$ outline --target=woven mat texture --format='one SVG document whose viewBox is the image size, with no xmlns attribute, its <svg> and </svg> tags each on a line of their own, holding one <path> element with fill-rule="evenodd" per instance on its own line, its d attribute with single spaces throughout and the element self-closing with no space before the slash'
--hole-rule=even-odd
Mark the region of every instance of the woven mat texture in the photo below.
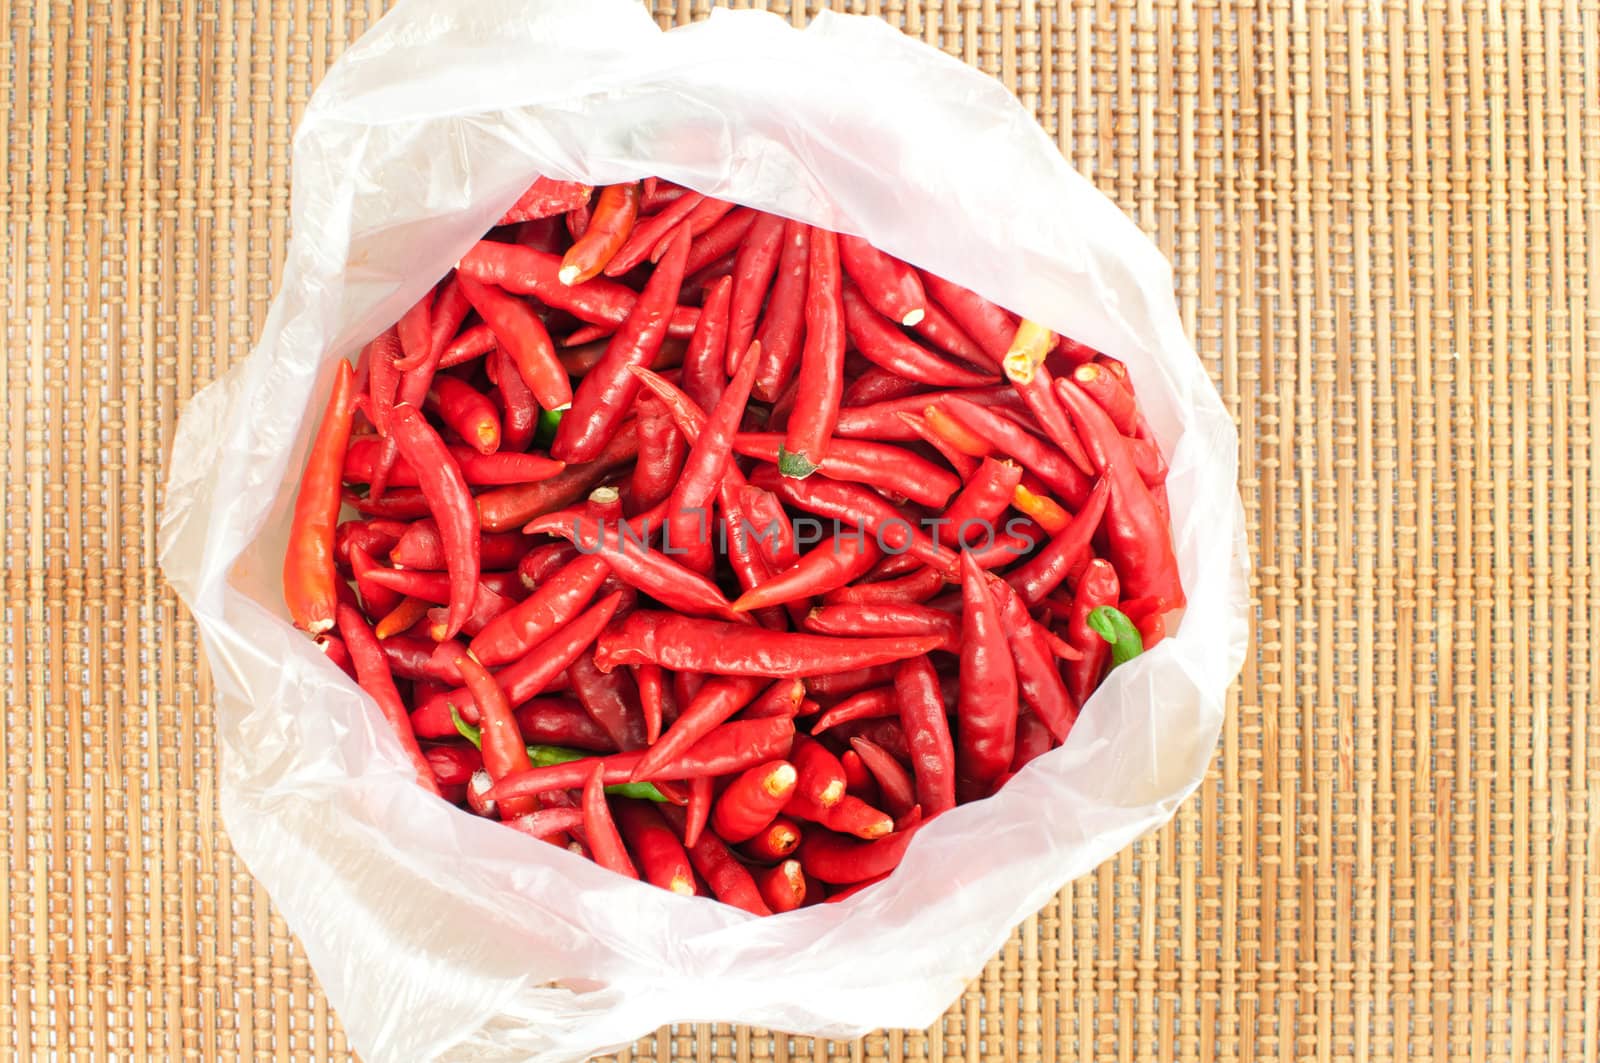
<svg viewBox="0 0 1600 1063">
<path fill-rule="evenodd" d="M 1254 555 L 1255 637 L 1210 777 L 1171 824 L 1072 885 L 1023 925 L 937 1026 L 837 1044 L 731 1027 L 679 1026 L 638 1043 L 634 1058 L 714 1060 L 1590 1060 L 1600 1039 L 1600 579 L 1594 402 L 1600 394 L 1600 13 L 1598 0 L 1306 0 L 855 0 L 831 6 L 881 17 L 1006 81 L 1075 163 L 1174 257 L 1181 312 L 1241 431 L 1241 486 Z M 340 0 L 12 0 L 0 10 L 0 231 L 4 231 L 5 603 L 3 767 L 9 834 L 1 855 L 0 1054 L 131 1058 L 342 1058 L 350 1049 L 295 939 L 229 846 L 217 814 L 211 692 L 189 620 L 155 568 L 154 533 L 172 427 L 187 397 L 245 355 L 265 316 L 287 239 L 291 132 L 314 84 L 383 7 Z M 706 16 L 706 0 L 655 1 L 663 26 Z M 800 25 L 818 4 L 764 5 Z"/>
</svg>

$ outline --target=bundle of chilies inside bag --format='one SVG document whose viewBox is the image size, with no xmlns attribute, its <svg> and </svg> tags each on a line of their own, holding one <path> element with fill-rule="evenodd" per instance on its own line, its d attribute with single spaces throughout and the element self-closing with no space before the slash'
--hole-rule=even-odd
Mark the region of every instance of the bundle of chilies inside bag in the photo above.
<svg viewBox="0 0 1600 1063">
<path fill-rule="evenodd" d="M 298 494 L 283 579 L 290 616 L 375 699 L 415 764 L 419 784 L 450 801 L 657 886 L 767 914 L 846 896 L 889 875 L 919 827 L 959 803 L 983 798 L 1064 739 L 1105 673 L 1153 645 L 1184 600 L 1169 532 L 1164 461 L 1120 363 L 853 238 L 651 180 L 599 188 L 540 179 L 446 277 L 337 373 Z"/>
</svg>

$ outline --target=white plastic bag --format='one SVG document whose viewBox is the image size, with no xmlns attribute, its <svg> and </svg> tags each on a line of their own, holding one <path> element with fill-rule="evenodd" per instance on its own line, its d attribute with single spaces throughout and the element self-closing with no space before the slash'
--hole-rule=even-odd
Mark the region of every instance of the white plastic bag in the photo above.
<svg viewBox="0 0 1600 1063">
<path fill-rule="evenodd" d="M 405 0 L 335 65 L 312 101 L 294 143 L 293 234 L 280 291 L 253 355 L 191 402 L 178 429 L 161 532 L 162 566 L 197 618 L 217 681 L 222 811 L 234 844 L 300 937 L 355 1046 L 369 1059 L 468 1058 L 567 1060 L 623 1044 L 669 1021 L 740 1022 L 835 1037 L 933 1022 L 1019 922 L 1061 887 L 1169 818 L 1206 770 L 1246 642 L 1243 519 L 1236 493 L 1236 433 L 1179 325 L 1167 263 L 1129 220 L 1071 169 L 1032 119 L 998 83 L 870 18 L 821 16 L 803 33 L 764 13 L 717 11 L 708 22 L 663 34 L 634 0 L 479 0 L 463 5 Z M 854 234 L 1125 360 L 1172 462 L 1169 489 L 1189 607 L 1174 637 L 1109 677 L 1062 748 L 1034 762 L 997 797 L 950 811 L 921 832 L 892 879 L 852 901 L 765 919 L 625 881 L 575 856 L 448 807 L 419 790 L 376 709 L 287 621 L 279 581 L 291 498 L 337 357 L 348 357 L 454 263 L 537 173 L 599 184 L 653 174 L 723 197 Z"/>
</svg>

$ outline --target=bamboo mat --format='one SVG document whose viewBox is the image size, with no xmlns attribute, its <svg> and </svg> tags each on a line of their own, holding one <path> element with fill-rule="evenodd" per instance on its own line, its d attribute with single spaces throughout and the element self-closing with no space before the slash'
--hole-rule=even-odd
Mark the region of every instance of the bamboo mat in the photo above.
<svg viewBox="0 0 1600 1063">
<path fill-rule="evenodd" d="M 635 1058 L 920 1060 L 1589 1060 L 1600 1058 L 1600 668 L 1595 403 L 1600 381 L 1600 15 L 1596 1 L 1318 0 L 858 0 L 833 6 L 884 17 L 1013 85 L 1073 163 L 1130 212 L 1176 260 L 1181 311 L 1241 430 L 1243 494 L 1255 556 L 1256 636 L 1209 779 L 1171 825 L 1072 885 L 1017 933 L 937 1027 L 833 1044 L 727 1027 L 680 1027 L 640 1042 Z M 1 7 L 0 221 L 5 235 L 4 342 L 5 789 L 10 828 L 1 876 L 0 1053 L 28 1056 L 341 1058 L 349 1049 L 295 940 L 229 847 L 216 815 L 210 691 L 189 622 L 154 568 L 154 529 L 171 429 L 186 398 L 245 354 L 263 319 L 286 245 L 290 133 L 313 84 L 382 7 L 334 0 L 60 0 Z M 662 25 L 705 16 L 705 1 L 655 2 Z M 818 5 L 769 5 L 800 24 Z"/>
</svg>

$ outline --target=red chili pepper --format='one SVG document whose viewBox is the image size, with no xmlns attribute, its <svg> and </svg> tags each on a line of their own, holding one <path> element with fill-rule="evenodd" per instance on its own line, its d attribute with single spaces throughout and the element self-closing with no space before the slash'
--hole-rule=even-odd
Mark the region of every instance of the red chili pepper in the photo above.
<svg viewBox="0 0 1600 1063">
<path fill-rule="evenodd" d="M 481 749 L 485 769 L 494 781 L 531 768 L 532 764 L 509 701 L 493 676 L 468 653 L 455 658 L 455 665 L 461 673 L 478 709 L 481 722 Z M 540 806 L 535 797 L 518 797 L 498 801 L 497 805 L 502 818 L 512 818 L 532 812 Z"/>
<path fill-rule="evenodd" d="M 759 916 L 771 915 L 772 913 L 750 873 L 723 842 L 707 831 L 701 834 L 688 848 L 691 861 L 719 901 Z"/>
<path fill-rule="evenodd" d="M 398 679 L 438 681 L 443 681 L 443 672 L 433 664 L 432 657 L 439 645 L 430 639 L 405 635 L 392 635 L 380 643 L 393 675 Z"/>
<path fill-rule="evenodd" d="M 924 393 L 928 390 L 926 386 L 915 380 L 910 379 L 873 364 L 848 383 L 841 399 L 841 407 L 858 407 Z"/>
<path fill-rule="evenodd" d="M 685 706 L 689 704 L 709 677 L 694 671 L 678 670 L 673 673 L 672 687 L 677 706 Z M 677 714 L 666 721 L 670 724 Z"/>
<path fill-rule="evenodd" d="M 564 310 L 581 320 L 594 324 L 620 327 L 630 314 L 641 296 L 623 284 L 597 278 L 580 285 L 565 286 L 559 281 L 560 256 L 525 247 L 491 241 L 481 241 L 459 262 L 458 276 L 469 277 L 519 294 L 534 295 L 552 309 Z M 686 340 L 692 333 L 700 311 L 692 307 L 679 307 L 671 313 L 668 334 Z"/>
<path fill-rule="evenodd" d="M 987 570 L 1004 568 L 1016 563 L 1031 554 L 1038 545 L 1049 538 L 1043 527 L 1030 519 L 1021 517 L 1014 517 L 1006 522 L 1006 526 L 968 550 L 981 569 Z"/>
<path fill-rule="evenodd" d="M 667 542 L 688 549 L 691 555 L 702 552 L 707 562 L 702 570 L 709 570 L 711 558 L 709 537 L 710 513 L 719 487 L 732 463 L 732 443 L 749 397 L 760 349 L 752 347 L 715 407 L 707 413 L 704 427 L 693 440 L 679 480 L 673 490 L 667 509 Z"/>
<path fill-rule="evenodd" d="M 928 567 L 923 567 L 904 577 L 875 583 L 861 583 L 832 592 L 823 598 L 826 605 L 890 603 L 920 603 L 932 598 L 944 588 L 945 580 L 942 572 Z"/>
<path fill-rule="evenodd" d="M 595 659 L 603 671 L 626 664 L 656 663 L 673 670 L 690 670 L 718 674 L 780 677 L 805 676 L 884 664 L 928 652 L 938 646 L 939 638 L 926 636 L 859 639 L 846 639 L 790 632 L 777 632 L 725 622 L 643 610 L 631 614 L 600 640 Z"/>
<path fill-rule="evenodd" d="M 877 878 L 891 872 L 900 862 L 916 830 L 904 830 L 873 841 L 862 841 L 832 832 L 811 830 L 807 831 L 796 854 L 806 872 L 825 883 L 846 884 Z"/>
<path fill-rule="evenodd" d="M 1128 598 L 1163 597 L 1175 608 L 1183 605 L 1185 599 L 1167 520 L 1163 518 L 1154 496 L 1139 476 L 1127 442 L 1102 409 L 1068 379 L 1057 382 L 1057 391 L 1082 433 L 1093 464 L 1111 484 L 1104 525 L 1109 558 L 1122 578 Z"/>
<path fill-rule="evenodd" d="M 737 613 L 799 601 L 846 585 L 860 578 L 883 554 L 858 528 L 856 533 L 836 535 L 800 558 L 795 565 L 777 574 L 759 586 L 746 592 L 732 604 Z"/>
<path fill-rule="evenodd" d="M 447 448 L 470 486 L 520 485 L 548 479 L 563 471 L 564 465 L 540 455 L 505 452 L 482 454 L 470 447 L 452 446 Z M 351 483 L 375 483 L 387 441 L 367 435 L 352 441 L 345 455 L 343 474 L 345 481 Z M 418 484 L 418 472 L 408 463 L 398 459 L 392 464 L 388 480 L 389 486 L 412 487 Z"/>
<path fill-rule="evenodd" d="M 802 482 L 791 477 L 775 475 L 772 466 L 761 466 L 751 476 L 752 483 L 776 492 L 785 503 L 823 517 L 830 517 L 851 527 L 861 527 L 871 533 L 876 543 L 887 553 L 911 553 L 924 563 L 946 573 L 954 569 L 957 559 L 952 551 L 937 544 L 885 499 L 870 489 L 847 482 L 813 478 Z"/>
<path fill-rule="evenodd" d="M 461 329 L 461 325 L 472 309 L 470 302 L 462 291 L 456 274 L 452 270 L 437 288 L 431 309 L 429 349 L 430 357 L 438 358 Z M 402 371 L 412 366 L 402 366 Z"/>
<path fill-rule="evenodd" d="M 616 748 L 609 735 L 576 703 L 564 698 L 536 698 L 518 707 L 515 713 L 519 728 L 525 740 L 531 744 L 548 744 L 589 751 L 612 752 Z"/>
<path fill-rule="evenodd" d="M 644 719 L 637 690 L 631 677 L 625 669 L 603 674 L 595 668 L 591 658 L 582 655 L 568 668 L 568 676 L 574 691 L 585 710 L 605 730 L 619 750 L 627 751 L 646 747 Z"/>
<path fill-rule="evenodd" d="M 664 692 L 663 671 L 659 666 L 647 664 L 636 668 L 634 674 L 645 724 L 645 745 L 654 745 L 660 737 L 663 721 L 663 698 Z"/>
<path fill-rule="evenodd" d="M 470 614 L 462 625 L 461 631 L 470 637 L 480 632 L 484 626 L 510 609 L 514 603 L 509 599 L 495 592 L 480 581 L 476 586 Z M 447 634 L 449 619 L 448 609 L 434 609 L 428 611 L 430 634 L 438 641 L 443 642 L 453 637 Z"/>
<path fill-rule="evenodd" d="M 457 377 L 446 375 L 435 375 L 427 395 L 426 407 L 438 414 L 442 422 L 481 454 L 491 454 L 498 450 L 501 440 L 501 427 L 494 404 L 488 397 Z"/>
<path fill-rule="evenodd" d="M 412 523 L 389 551 L 389 560 L 398 567 L 433 571 L 448 570 L 448 551 L 440 525 L 431 518 Z M 501 570 L 514 566 L 528 547 L 528 538 L 517 533 L 490 533 L 476 537 L 475 546 L 485 568 Z"/>
<path fill-rule="evenodd" d="M 872 306 L 862 292 L 853 285 L 845 284 L 843 292 L 843 304 L 848 335 L 858 353 L 876 365 L 909 380 L 938 387 L 970 388 L 994 384 L 995 374 L 963 368 L 926 349 L 910 338 Z"/>
<path fill-rule="evenodd" d="M 866 738 L 906 764 L 910 764 L 911 756 L 906 736 L 898 720 L 894 718 L 881 718 L 851 721 L 834 727 L 833 734 L 837 741 L 847 742 L 857 737 Z"/>
<path fill-rule="evenodd" d="M 368 372 L 367 392 L 362 401 L 373 425 L 383 437 L 388 435 L 389 415 L 395 402 L 402 371 L 399 364 L 402 359 L 403 353 L 397 327 L 391 326 L 367 345 L 363 352 Z"/>
<path fill-rule="evenodd" d="M 638 423 L 639 454 L 633 469 L 630 490 L 630 505 L 635 513 L 653 508 L 668 498 L 680 477 L 687 452 L 687 443 L 664 406 L 652 393 L 640 395 Z"/>
<path fill-rule="evenodd" d="M 518 577 L 524 588 L 529 591 L 536 590 L 546 580 L 580 556 L 576 548 L 569 543 L 557 541 L 546 543 L 529 550 L 518 564 Z"/>
<path fill-rule="evenodd" d="M 737 256 L 731 252 L 697 272 L 689 273 L 686 265 L 686 278 L 680 293 L 679 300 L 681 305 L 699 305 L 703 307 L 711 287 L 725 278 L 730 278 Z"/>
<path fill-rule="evenodd" d="M 443 795 L 450 801 L 453 793 L 455 804 L 465 798 L 464 788 L 475 772 L 482 769 L 481 754 L 471 745 L 463 743 L 445 746 L 433 746 L 422 752 Z"/>
<path fill-rule="evenodd" d="M 956 396 L 982 406 L 996 406 L 1021 409 L 1021 399 L 1010 385 L 999 387 L 928 392 L 866 406 L 842 409 L 834 431 L 838 438 L 862 438 L 893 442 L 914 442 L 919 438 L 916 429 L 901 418 L 901 414 L 922 415 L 926 408 Z"/>
<path fill-rule="evenodd" d="M 1019 593 L 1030 607 L 1037 606 L 1049 596 L 1088 555 L 1091 541 L 1105 514 L 1110 492 L 1110 481 L 1101 478 L 1067 528 L 1052 538 L 1040 552 L 1005 577 L 1007 583 Z"/>
<path fill-rule="evenodd" d="M 922 336 L 936 347 L 975 366 L 998 368 L 998 363 L 991 360 L 980 346 L 970 337 L 963 330 L 938 303 L 929 300 L 925 306 L 926 316 L 914 327 Z"/>
<path fill-rule="evenodd" d="M 756 872 L 755 878 L 763 900 L 774 913 L 793 911 L 806 903 L 806 880 L 800 864 L 797 860 L 790 859 Z"/>
<path fill-rule="evenodd" d="M 740 712 L 741 719 L 767 718 L 777 716 L 792 718 L 798 715 L 806 694 L 805 682 L 796 679 L 781 679 L 771 684 Z"/>
<path fill-rule="evenodd" d="M 408 597 L 377 622 L 374 629 L 376 637 L 381 640 L 410 630 L 425 619 L 429 608 L 429 603 L 421 599 Z"/>
<path fill-rule="evenodd" d="M 684 824 L 684 843 L 691 848 L 695 846 L 708 825 L 713 803 L 715 782 L 713 777 L 706 775 L 689 780 L 689 793 Z"/>
<path fill-rule="evenodd" d="M 334 387 L 311 450 L 295 504 L 283 570 L 284 598 L 294 624 L 314 636 L 334 627 L 338 602 L 335 542 L 340 500 L 342 461 L 348 443 L 353 416 L 354 371 L 348 362 L 340 362 L 336 369 Z"/>
<path fill-rule="evenodd" d="M 639 209 L 640 185 L 635 182 L 607 186 L 601 190 L 598 200 L 589 216 L 587 225 L 563 257 L 559 278 L 563 284 L 570 286 L 589 280 L 598 275 L 627 241 L 633 230 Z"/>
<path fill-rule="evenodd" d="M 528 304 L 498 287 L 484 283 L 463 273 L 459 278 L 463 292 L 496 336 L 498 347 L 509 355 L 529 388 L 544 409 L 559 410 L 567 408 L 573 400 L 570 382 L 556 354 L 554 345 L 543 323 Z"/>
<path fill-rule="evenodd" d="M 620 594 L 612 594 L 541 642 L 532 650 L 496 674 L 496 679 L 513 704 L 519 704 L 546 690 L 558 676 L 563 676 L 570 664 L 593 643 L 600 632 L 615 614 L 621 598 Z M 417 733 L 425 737 L 449 736 L 456 733 L 448 711 L 451 703 L 470 724 L 478 721 L 478 710 L 469 690 L 460 688 L 421 700 L 412 712 L 412 724 Z"/>
<path fill-rule="evenodd" d="M 844 770 L 837 757 L 821 744 L 803 735 L 796 735 L 789 758 L 797 774 L 797 782 L 789 803 L 813 817 L 838 804 L 846 795 L 846 780 Z"/>
<path fill-rule="evenodd" d="M 847 794 L 852 795 L 869 806 L 875 806 L 882 798 L 876 781 L 863 762 L 859 754 L 853 749 L 845 749 L 838 757 L 845 772 L 847 784 Z"/>
<path fill-rule="evenodd" d="M 617 432 L 640 389 L 638 379 L 628 371 L 630 366 L 648 366 L 654 359 L 666 336 L 666 322 L 677 300 L 688 243 L 686 236 L 679 236 L 674 247 L 651 276 L 639 300 L 621 328 L 611 340 L 600 363 L 583 378 L 550 448 L 551 456 L 571 462 L 589 461 L 599 456 Z"/>
<path fill-rule="evenodd" d="M 800 358 L 805 316 L 812 231 L 806 224 L 791 220 L 785 223 L 779 266 L 768 298 L 766 312 L 756 332 L 763 354 L 753 391 L 762 402 L 773 402 L 788 383 Z"/>
<path fill-rule="evenodd" d="M 797 404 L 788 422 L 785 440 L 777 467 L 785 477 L 804 479 L 814 473 L 826 455 L 839 414 L 839 404 L 843 389 L 845 343 L 839 250 L 836 234 L 821 229 L 813 231 L 810 245 L 805 310 L 805 335 L 797 381 Z"/>
<path fill-rule="evenodd" d="M 363 612 L 370 618 L 382 617 L 393 610 L 404 596 L 405 592 L 391 588 L 383 578 L 374 579 L 374 573 L 384 571 L 359 544 L 352 544 L 349 551 L 352 574 L 356 581 Z"/>
<path fill-rule="evenodd" d="M 495 225 L 507 225 L 546 217 L 564 213 L 588 201 L 592 192 L 591 186 L 575 182 L 563 181 L 541 176 L 536 179 L 518 198 Z"/>
<path fill-rule="evenodd" d="M 1005 581 L 995 580 L 988 583 L 998 605 L 1001 624 L 1008 640 L 1016 672 L 1018 691 L 1025 706 L 1046 725 L 1057 741 L 1064 742 L 1078 714 L 1078 705 L 1072 700 L 1062 679 L 1044 628 L 1033 621 L 1022 598 Z"/>
<path fill-rule="evenodd" d="M 1032 369 L 1027 379 L 1011 378 L 1014 386 L 1047 439 L 1055 444 L 1077 470 L 1089 476 L 1094 470 L 1053 389 L 1053 378 L 1044 366 L 1040 365 Z"/>
<path fill-rule="evenodd" d="M 1009 461 L 984 457 L 977 473 L 971 478 L 945 514 L 949 531 L 941 535 L 941 540 L 963 545 L 977 541 L 986 533 L 992 536 L 1001 517 L 1012 502 L 1023 475 L 1021 467 Z"/>
<path fill-rule="evenodd" d="M 734 204 L 707 196 L 691 210 L 673 232 L 665 234 L 655 243 L 650 254 L 651 261 L 658 262 L 665 253 L 675 235 L 685 231 L 692 240 L 706 233 L 734 210 Z"/>
<path fill-rule="evenodd" d="M 594 859 L 600 866 L 630 878 L 639 879 L 639 874 L 630 857 L 610 813 L 604 790 L 602 766 L 596 762 L 584 786 L 582 805 L 585 837 Z M 507 800 L 497 797 L 497 801 Z"/>
<path fill-rule="evenodd" d="M 562 509 L 584 498 L 611 473 L 635 459 L 638 448 L 637 421 L 626 422 L 614 438 L 593 461 L 569 466 L 555 476 L 540 482 L 502 488 L 478 495 L 477 504 L 484 529 L 491 532 L 504 532 L 521 526 L 531 520 Z"/>
<path fill-rule="evenodd" d="M 792 721 L 782 718 L 751 721 L 734 721 L 723 725 L 704 737 L 682 756 L 660 770 L 654 778 L 670 781 L 730 775 L 767 760 L 786 757 L 795 736 Z M 495 799 L 572 788 L 582 785 L 592 769 L 590 759 L 540 766 L 497 784 L 492 795 Z M 603 767 L 605 785 L 629 783 L 645 751 L 632 751 L 592 759 L 592 763 Z"/>
<path fill-rule="evenodd" d="M 747 842 L 743 846 L 743 852 L 753 860 L 768 862 L 782 860 L 797 848 L 801 839 L 801 830 L 798 824 L 788 817 L 779 815 Z"/>
<path fill-rule="evenodd" d="M 749 485 L 738 488 L 740 508 L 748 519 L 755 545 L 770 568 L 780 570 L 794 563 L 800 558 L 793 527 L 781 502 L 772 492 Z"/>
<path fill-rule="evenodd" d="M 693 240 L 686 266 L 686 274 L 693 276 L 704 275 L 705 281 L 731 274 L 737 258 L 737 249 L 757 219 L 759 212 L 748 208 L 740 208 L 726 215 L 703 234 Z"/>
<path fill-rule="evenodd" d="M 1018 708 L 1018 694 L 1015 668 L 993 595 L 987 588 L 987 577 L 978 567 L 969 553 L 962 553 L 963 626 L 958 714 L 961 773 L 981 785 L 990 784 L 1009 769 L 1014 749 L 1015 724 Z"/>
<path fill-rule="evenodd" d="M 812 726 L 811 733 L 816 736 L 837 725 L 863 719 L 870 719 L 894 716 L 897 711 L 895 692 L 890 686 L 863 691 L 850 696 L 822 714 Z"/>
<path fill-rule="evenodd" d="M 1141 419 L 1133 395 L 1112 372 L 1098 364 L 1085 364 L 1073 369 L 1071 380 L 1086 394 L 1096 402 L 1112 421 L 1118 432 L 1125 436 L 1139 436 L 1141 428 Z"/>
<path fill-rule="evenodd" d="M 1025 712 L 1019 716 L 1016 739 L 1016 745 L 1010 772 L 1013 775 L 1029 763 L 1046 753 L 1055 745 L 1051 730 L 1033 714 Z"/>
<path fill-rule="evenodd" d="M 896 446 L 864 440 L 834 440 L 815 470 L 827 478 L 866 484 L 886 493 L 903 497 L 929 508 L 942 508 L 960 485 L 958 478 L 912 452 Z M 739 433 L 734 442 L 734 449 L 740 454 L 782 466 L 784 437 L 776 433 Z"/>
<path fill-rule="evenodd" d="M 525 452 L 533 441 L 540 412 L 535 397 L 508 354 L 497 350 L 489 361 L 496 366 L 499 375 L 498 398 L 502 415 L 501 446 L 503 452 Z"/>
<path fill-rule="evenodd" d="M 347 489 L 342 492 L 342 501 L 366 516 L 403 520 L 413 520 L 429 516 L 430 510 L 420 491 L 412 489 L 398 491 L 390 490 L 380 499 L 371 499 L 357 494 L 351 490 Z"/>
<path fill-rule="evenodd" d="M 943 641 L 939 649 L 955 653 L 959 648 L 961 627 L 959 617 L 937 608 L 909 602 L 868 602 L 824 605 L 811 610 L 804 621 L 806 629 L 820 634 L 866 636 L 897 635 L 939 635 Z"/>
<path fill-rule="evenodd" d="M 920 279 L 913 268 L 879 250 L 862 238 L 841 234 L 838 239 L 840 257 L 843 268 L 871 308 L 888 320 L 907 327 L 917 326 L 926 316 L 926 297 Z"/>
<path fill-rule="evenodd" d="M 1016 319 L 1004 310 L 968 289 L 923 270 L 921 278 L 928 293 L 962 331 L 979 345 L 990 361 L 999 365 L 1009 349 L 1017 328 Z"/>
<path fill-rule="evenodd" d="M 644 880 L 658 887 L 681 895 L 692 896 L 697 893 L 692 865 L 683 845 L 658 811 L 646 802 L 631 800 L 618 800 L 614 809 L 615 819 L 623 838 L 640 865 Z"/>
<path fill-rule="evenodd" d="M 1081 473 L 1061 453 L 1011 419 L 959 397 L 947 397 L 939 400 L 939 408 L 990 445 L 992 451 L 1011 457 L 1037 476 L 1069 506 L 1081 506 L 1092 486 L 1092 481 Z"/>
<path fill-rule="evenodd" d="M 748 769 L 734 780 L 717 799 L 712 812 L 711 827 L 722 839 L 730 843 L 743 842 L 755 837 L 781 812 L 795 790 L 797 775 L 794 767 L 786 761 L 778 760 Z"/>
<path fill-rule="evenodd" d="M 658 211 L 688 191 L 682 187 L 652 176 L 643 179 L 643 192 L 641 204 L 641 210 L 648 212 Z"/>
<path fill-rule="evenodd" d="M 839 698 L 892 682 L 898 668 L 898 661 L 863 668 L 827 673 L 811 677 L 806 680 L 808 694 L 820 698 Z"/>
<path fill-rule="evenodd" d="M 382 649 L 364 619 L 354 607 L 340 604 L 337 608 L 336 620 L 340 635 L 357 673 L 357 682 L 375 701 L 416 771 L 419 784 L 432 793 L 440 794 L 432 768 L 424 757 L 406 717 L 406 712 Z"/>
<path fill-rule="evenodd" d="M 766 685 L 761 679 L 748 676 L 714 676 L 695 693 L 678 718 L 646 752 L 635 770 L 633 781 L 652 778 L 665 766 L 682 756 L 703 738 L 746 706 Z"/>
<path fill-rule="evenodd" d="M 562 844 L 567 832 L 582 828 L 583 822 L 583 811 L 581 807 L 553 807 L 539 809 L 529 813 L 503 820 L 507 825 L 532 837 L 555 844 Z"/>
<path fill-rule="evenodd" d="M 703 411 L 714 408 L 726 387 L 728 373 L 724 371 L 729 339 L 729 311 L 733 279 L 723 278 L 709 288 L 697 327 L 684 356 L 682 390 Z"/>
<path fill-rule="evenodd" d="M 779 216 L 762 213 L 755 218 L 740 248 L 733 272 L 729 332 L 729 350 L 742 352 L 747 349 L 753 337 L 784 248 L 784 236 L 788 223 Z"/>
<path fill-rule="evenodd" d="M 1150 489 L 1163 519 L 1168 519 L 1164 487 L 1169 470 L 1166 460 L 1154 440 L 1129 437 L 1125 437 L 1125 442 L 1140 478 Z"/>
<path fill-rule="evenodd" d="M 366 589 L 385 589 L 399 597 L 412 596 L 433 604 L 447 604 L 449 600 L 449 577 L 444 573 L 424 570 L 402 569 L 390 569 L 375 565 L 365 572 Z M 520 582 L 514 573 L 486 572 L 480 575 L 478 593 L 509 599 L 521 599 L 523 594 Z"/>
<path fill-rule="evenodd" d="M 683 240 L 687 252 L 688 234 L 676 232 L 678 225 L 706 199 L 702 194 L 691 192 L 679 198 L 656 214 L 637 220 L 628 240 L 610 260 L 604 270 L 606 277 L 621 277 L 646 260 L 658 242 L 669 235 Z"/>
<path fill-rule="evenodd" d="M 446 344 L 441 352 L 437 368 L 442 369 L 451 368 L 460 365 L 498 349 L 498 342 L 492 329 L 486 324 L 480 323 L 467 329 Z"/>
<path fill-rule="evenodd" d="M 748 592 L 771 579 L 773 571 L 757 548 L 754 539 L 760 533 L 742 507 L 730 478 L 725 478 L 718 491 L 718 506 L 722 519 L 721 530 L 726 559 L 742 592 Z M 750 610 L 757 623 L 764 627 L 782 629 L 788 625 L 783 611 L 771 608 Z"/>
<path fill-rule="evenodd" d="M 316 637 L 315 642 L 317 646 L 330 661 L 353 679 L 357 679 L 357 674 L 348 650 L 342 639 L 330 634 L 324 634 Z"/>
<path fill-rule="evenodd" d="M 895 679 L 895 688 L 900 720 L 911 757 L 917 800 L 929 819 L 955 806 L 955 755 L 937 674 L 931 661 L 924 657 L 909 660 L 901 665 Z"/>
<path fill-rule="evenodd" d="M 1066 662 L 1066 679 L 1068 691 L 1076 705 L 1083 707 L 1100 682 L 1110 657 L 1111 645 L 1087 624 L 1089 613 L 1098 606 L 1116 606 L 1120 590 L 1117 571 L 1110 562 L 1097 558 L 1090 561 L 1079 579 L 1066 632 L 1068 644 L 1082 653 L 1081 659 Z"/>
<path fill-rule="evenodd" d="M 914 783 L 908 771 L 899 761 L 874 743 L 863 737 L 851 738 L 852 749 L 857 753 L 876 781 L 887 811 L 894 817 L 902 816 L 917 805 Z"/>
<path fill-rule="evenodd" d="M 553 514 L 531 522 L 528 529 L 537 533 L 556 535 L 576 544 L 582 552 L 603 558 L 620 580 L 655 599 L 668 608 L 682 612 L 748 621 L 732 610 L 719 589 L 708 579 L 674 562 L 671 558 L 649 548 L 628 524 L 608 526 L 578 514 Z"/>
</svg>

